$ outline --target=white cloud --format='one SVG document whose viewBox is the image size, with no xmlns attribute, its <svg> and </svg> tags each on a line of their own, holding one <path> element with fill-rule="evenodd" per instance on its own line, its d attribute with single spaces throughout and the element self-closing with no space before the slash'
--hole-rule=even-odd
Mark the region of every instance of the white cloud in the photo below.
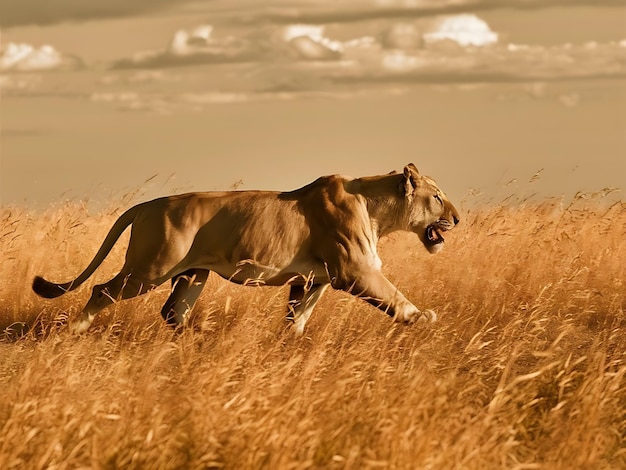
<svg viewBox="0 0 626 470">
<path fill-rule="evenodd" d="M 324 26 L 296 24 L 286 27 L 283 35 L 283 39 L 288 42 L 299 37 L 308 37 L 317 42 L 323 45 L 327 48 L 340 53 L 343 49 L 342 44 L 337 41 L 333 41 L 324 36 L 325 29 Z"/>
<path fill-rule="evenodd" d="M 213 45 L 211 36 L 213 31 L 213 27 L 209 25 L 201 25 L 191 31 L 184 30 L 180 30 L 176 32 L 169 46 L 169 51 L 171 54 L 180 56 L 189 55 L 210 51 Z"/>
<path fill-rule="evenodd" d="M 82 63 L 78 59 L 62 54 L 52 46 L 48 45 L 44 45 L 38 48 L 26 43 L 15 43 L 11 42 L 4 48 L 0 52 L 0 71 L 42 71 L 59 69 L 74 68 L 78 67 Z"/>
<path fill-rule="evenodd" d="M 427 32 L 424 36 L 424 40 L 428 42 L 433 42 L 445 40 L 451 40 L 463 46 L 483 46 L 498 43 L 498 34 L 492 31 L 485 21 L 472 14 L 463 14 L 446 17 L 437 22 L 434 31 Z"/>
<path fill-rule="evenodd" d="M 341 50 L 333 49 L 327 47 L 322 43 L 307 35 L 295 37 L 289 41 L 290 44 L 299 58 L 303 60 L 335 60 L 341 58 Z"/>
<path fill-rule="evenodd" d="M 344 49 L 343 44 L 337 41 L 333 41 L 324 36 L 324 26 L 297 24 L 286 27 L 283 36 L 283 40 L 291 45 L 300 59 L 309 60 L 332 60 L 340 58 Z"/>
</svg>

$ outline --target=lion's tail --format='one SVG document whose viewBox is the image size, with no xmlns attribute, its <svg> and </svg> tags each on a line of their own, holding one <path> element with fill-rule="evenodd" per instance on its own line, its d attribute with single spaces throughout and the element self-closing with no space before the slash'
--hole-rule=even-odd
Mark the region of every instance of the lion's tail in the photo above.
<svg viewBox="0 0 626 470">
<path fill-rule="evenodd" d="M 36 276 L 33 281 L 32 287 L 35 293 L 44 298 L 55 298 L 64 294 L 77 288 L 88 279 L 104 260 L 126 228 L 132 224 L 142 205 L 138 205 L 129 209 L 116 220 L 107 235 L 94 258 L 84 271 L 74 280 L 64 283 L 54 283 L 47 280 L 40 276 Z"/>
</svg>

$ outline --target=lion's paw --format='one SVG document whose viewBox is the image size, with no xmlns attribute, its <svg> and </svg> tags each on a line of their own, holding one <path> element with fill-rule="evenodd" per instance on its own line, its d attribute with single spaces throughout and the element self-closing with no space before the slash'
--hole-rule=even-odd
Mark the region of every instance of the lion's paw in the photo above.
<svg viewBox="0 0 626 470">
<path fill-rule="evenodd" d="M 436 312 L 430 309 L 426 309 L 422 311 L 421 311 L 419 316 L 420 317 L 416 320 L 421 323 L 432 323 L 436 322 L 438 318 Z"/>
<path fill-rule="evenodd" d="M 395 320 L 399 322 L 410 323 L 432 323 L 437 321 L 437 314 L 433 310 L 427 309 L 422 311 L 414 307 L 409 312 L 405 312 L 401 315 L 396 315 Z"/>
</svg>

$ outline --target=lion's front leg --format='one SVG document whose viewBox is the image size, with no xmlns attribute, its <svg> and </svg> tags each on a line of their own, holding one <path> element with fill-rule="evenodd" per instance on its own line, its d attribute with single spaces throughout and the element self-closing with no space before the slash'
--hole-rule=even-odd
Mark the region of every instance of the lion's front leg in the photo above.
<svg viewBox="0 0 626 470">
<path fill-rule="evenodd" d="M 383 311 L 393 318 L 396 322 L 433 322 L 438 319 L 434 311 L 428 310 L 421 311 L 414 305 L 379 271 L 375 270 L 371 270 L 366 274 L 361 274 L 351 282 L 347 282 L 343 285 L 338 287 L 364 300 Z"/>
</svg>

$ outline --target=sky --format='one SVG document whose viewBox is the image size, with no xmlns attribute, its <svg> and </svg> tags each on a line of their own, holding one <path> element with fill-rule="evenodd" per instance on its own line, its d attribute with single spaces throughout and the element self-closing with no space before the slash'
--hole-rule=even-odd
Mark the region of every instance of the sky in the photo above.
<svg viewBox="0 0 626 470">
<path fill-rule="evenodd" d="M 43 208 L 71 199 L 98 205 L 115 202 L 131 191 L 143 200 L 173 192 L 232 189 L 295 189 L 323 174 L 379 175 L 413 162 L 438 182 L 453 200 L 488 199 L 517 195 L 559 196 L 626 186 L 626 2 L 611 0 L 398 0 L 277 2 L 253 0 L 228 1 L 118 0 L 84 2 L 79 0 L 3 0 L 0 25 L 0 204 Z"/>
</svg>

